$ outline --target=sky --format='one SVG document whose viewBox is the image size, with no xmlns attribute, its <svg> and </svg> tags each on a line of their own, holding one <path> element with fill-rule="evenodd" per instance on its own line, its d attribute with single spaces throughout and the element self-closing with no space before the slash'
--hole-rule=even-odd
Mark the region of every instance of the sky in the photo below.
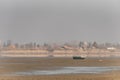
<svg viewBox="0 0 120 80">
<path fill-rule="evenodd" d="M 40 43 L 49 42 L 59 42 L 78 41 L 88 41 L 107 42 L 120 42 L 120 35 L 119 37 L 120 31 L 120 0 L 0 0 L 0 40 L 4 41 L 11 40 L 15 42 L 23 43 L 28 42 L 36 42 Z"/>
</svg>

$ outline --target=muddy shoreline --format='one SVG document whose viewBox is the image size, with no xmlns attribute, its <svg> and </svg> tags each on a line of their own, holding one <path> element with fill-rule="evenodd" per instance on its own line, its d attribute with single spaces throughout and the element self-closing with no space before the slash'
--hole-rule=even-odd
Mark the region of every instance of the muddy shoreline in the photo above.
<svg viewBox="0 0 120 80">
<path fill-rule="evenodd" d="M 103 67 L 110 66 L 120 66 L 120 58 L 87 58 L 84 60 L 74 60 L 71 58 L 9 58 L 3 57 L 5 58 L 0 58 L 0 64 L 1 68 L 0 70 L 0 74 L 3 73 L 15 72 L 20 71 L 25 71 L 34 70 L 32 69 L 37 70 L 49 70 L 61 67 L 70 67 L 68 66 L 77 67 L 89 66 L 87 67 L 99 66 Z M 69 74 L 53 75 L 44 75 L 34 76 L 36 75 L 32 76 L 0 76 L 0 80 L 118 80 L 120 79 L 119 75 L 120 77 L 120 71 L 111 71 L 104 74 L 105 73 L 99 74 Z"/>
</svg>

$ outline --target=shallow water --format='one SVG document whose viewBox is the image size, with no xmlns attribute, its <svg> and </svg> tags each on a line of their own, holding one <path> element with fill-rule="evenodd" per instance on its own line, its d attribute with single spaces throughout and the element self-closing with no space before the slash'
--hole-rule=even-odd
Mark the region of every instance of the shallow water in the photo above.
<svg viewBox="0 0 120 80">
<path fill-rule="evenodd" d="M 12 75 L 16 76 L 20 76 L 35 75 L 51 75 L 66 74 L 97 74 L 102 73 L 107 71 L 120 70 L 120 66 L 116 66 L 104 67 L 89 67 L 83 66 L 85 67 L 65 67 L 55 70 L 35 70 L 23 72 L 14 72 L 6 75 L 11 75 L 12 77 Z"/>
</svg>

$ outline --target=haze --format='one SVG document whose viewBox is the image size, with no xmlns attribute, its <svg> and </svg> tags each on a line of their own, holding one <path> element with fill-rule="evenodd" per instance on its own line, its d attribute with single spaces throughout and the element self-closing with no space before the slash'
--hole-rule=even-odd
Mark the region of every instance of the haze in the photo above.
<svg viewBox="0 0 120 80">
<path fill-rule="evenodd" d="M 119 37 L 120 31 L 120 4 L 119 6 L 120 2 L 119 0 L 0 0 L 0 40 L 4 41 L 9 40 L 11 40 L 17 42 L 33 42 L 35 41 L 40 43 L 47 42 L 63 42 L 75 40 L 80 41 L 89 41 L 108 42 L 119 42 L 120 40 L 120 35 Z"/>
</svg>

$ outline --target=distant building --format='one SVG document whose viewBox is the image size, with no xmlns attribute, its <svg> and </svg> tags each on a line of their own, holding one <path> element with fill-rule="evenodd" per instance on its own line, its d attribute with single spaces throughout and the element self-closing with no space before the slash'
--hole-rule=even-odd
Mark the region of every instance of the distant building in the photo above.
<svg viewBox="0 0 120 80">
<path fill-rule="evenodd" d="M 12 41 L 11 40 L 7 40 L 7 42 L 6 46 L 8 47 L 12 45 Z"/>
<path fill-rule="evenodd" d="M 97 42 L 93 42 L 92 47 L 94 48 L 98 48 L 98 46 Z"/>
<path fill-rule="evenodd" d="M 8 49 L 16 49 L 16 46 L 12 44 L 8 46 Z"/>
<path fill-rule="evenodd" d="M 107 50 L 115 50 L 117 48 L 112 47 L 108 47 Z"/>
<path fill-rule="evenodd" d="M 84 50 L 86 50 L 88 46 L 88 43 L 86 42 L 80 42 L 79 45 L 79 47 L 83 49 Z"/>
</svg>

